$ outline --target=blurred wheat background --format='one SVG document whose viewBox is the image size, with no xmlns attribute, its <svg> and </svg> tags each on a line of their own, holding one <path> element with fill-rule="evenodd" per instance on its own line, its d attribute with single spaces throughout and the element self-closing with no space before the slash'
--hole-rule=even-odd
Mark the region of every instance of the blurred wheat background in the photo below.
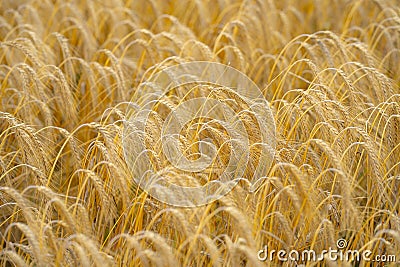
<svg viewBox="0 0 400 267">
<path fill-rule="evenodd" d="M 330 246 L 336 249 L 336 239 L 347 239 L 348 249 L 371 250 L 374 254 L 394 254 L 400 259 L 400 6 L 397 0 L 303 0 L 218 0 L 214 1 L 114 0 L 63 1 L 59 0 L 0 0 L 0 265 L 5 266 L 213 266 L 274 266 L 304 264 L 308 266 L 376 266 L 373 262 L 339 262 L 326 259 L 319 262 L 260 262 L 256 253 L 266 245 L 271 249 L 323 250 Z M 273 164 L 256 192 L 250 194 L 245 180 L 224 198 L 205 206 L 192 209 L 174 208 L 153 199 L 134 184 L 123 154 L 121 139 L 127 107 L 152 66 L 167 66 L 196 60 L 210 61 L 228 64 L 249 76 L 259 87 L 270 104 L 276 124 L 277 143 Z M 147 137 L 154 163 L 161 170 L 168 168 L 169 164 L 160 154 L 156 145 L 161 127 L 154 118 Z M 227 137 L 216 126 L 211 134 L 223 143 Z M 233 95 L 222 91 L 220 98 L 235 101 L 239 109 L 243 107 Z M 186 179 L 184 173 L 170 173 L 172 177 Z M 190 146 L 190 140 L 182 140 L 182 147 Z M 250 114 L 247 129 L 253 128 Z M 249 165 L 245 172 L 251 174 L 253 167 Z M 257 161 L 257 150 L 252 157 Z M 259 133 L 253 132 L 255 141 Z"/>
</svg>

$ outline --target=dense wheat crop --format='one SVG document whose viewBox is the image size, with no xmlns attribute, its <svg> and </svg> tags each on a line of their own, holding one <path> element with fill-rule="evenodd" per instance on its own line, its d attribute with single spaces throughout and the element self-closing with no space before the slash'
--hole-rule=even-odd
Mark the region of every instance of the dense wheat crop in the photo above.
<svg viewBox="0 0 400 267">
<path fill-rule="evenodd" d="M 5 266 L 262 266 L 298 265 L 337 266 L 377 266 L 377 262 L 362 260 L 336 261 L 327 257 L 319 261 L 281 261 L 277 258 L 265 261 L 258 259 L 259 251 L 266 246 L 271 250 L 314 250 L 319 253 L 329 247 L 337 248 L 337 239 L 346 239 L 348 250 L 371 251 L 373 255 L 395 255 L 398 261 L 384 264 L 398 267 L 400 256 L 400 8 L 398 0 L 216 0 L 170 1 L 160 0 L 69 0 L 0 0 L 0 265 Z M 209 61 L 227 64 L 247 75 L 260 88 L 272 111 L 276 128 L 275 154 L 270 168 L 263 173 L 255 192 L 249 192 L 249 183 L 244 179 L 225 197 L 201 207 L 185 208 L 170 206 L 154 199 L 134 183 L 132 170 L 124 157 L 122 141 L 127 112 L 135 112 L 140 86 L 156 69 L 192 61 Z M 191 185 L 201 183 L 201 179 L 217 179 L 232 149 L 224 145 L 229 138 L 221 127 L 210 122 L 198 121 L 192 125 L 207 125 L 205 135 L 221 145 L 217 165 L 203 172 L 191 173 L 173 168 L 159 146 L 164 110 L 174 109 L 186 95 L 177 89 L 159 101 L 157 109 L 147 123 L 144 140 L 151 158 L 151 167 L 176 183 Z M 248 179 L 263 162 L 257 145 L 261 134 L 250 111 L 235 90 L 215 89 L 210 85 L 192 92 L 208 96 L 214 92 L 216 100 L 228 103 L 242 118 L 248 134 L 251 162 L 245 166 L 243 177 Z M 182 133 L 180 146 L 188 158 L 196 158 L 197 127 L 188 127 L 186 134 Z"/>
</svg>

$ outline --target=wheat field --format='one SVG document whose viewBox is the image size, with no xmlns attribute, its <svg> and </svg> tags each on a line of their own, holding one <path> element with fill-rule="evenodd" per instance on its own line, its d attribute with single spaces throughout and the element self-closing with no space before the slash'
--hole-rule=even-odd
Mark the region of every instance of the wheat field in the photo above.
<svg viewBox="0 0 400 267">
<path fill-rule="evenodd" d="M 0 266 L 373 266 L 400 266 L 400 3 L 396 0 L 194 0 L 188 1 L 166 0 L 0 0 Z M 250 192 L 248 178 L 264 163 L 257 145 L 262 135 L 253 114 L 236 91 L 209 87 L 197 88 L 193 93 L 208 96 L 214 92 L 216 100 L 228 103 L 240 115 L 248 135 L 249 164 L 243 166 L 243 177 L 232 191 L 216 201 L 194 208 L 175 207 L 158 201 L 135 183 L 132 171 L 124 156 L 123 133 L 129 110 L 134 111 L 141 85 L 158 69 L 194 61 L 205 61 L 226 64 L 246 75 L 259 87 L 272 112 L 276 138 L 274 157 L 254 192 Z M 207 171 L 192 173 L 172 168 L 159 145 L 166 111 L 177 107 L 186 93 L 176 90 L 162 98 L 146 125 L 144 140 L 152 162 L 141 169 L 153 168 L 175 183 L 193 185 L 203 180 L 217 179 L 233 149 L 225 145 L 230 140 L 223 128 L 210 122 L 196 121 L 180 136 L 180 148 L 188 158 L 196 159 L 199 137 L 195 125 L 207 125 L 204 135 L 221 145 L 217 165 Z M 314 250 L 319 253 L 329 247 L 336 248 L 338 239 L 346 240 L 348 250 L 371 251 L 373 255 L 394 255 L 397 260 L 386 262 L 359 260 L 333 260 L 327 257 L 319 261 L 291 260 L 284 262 L 277 258 L 261 261 L 258 252 L 266 246 L 272 250 Z"/>
</svg>

